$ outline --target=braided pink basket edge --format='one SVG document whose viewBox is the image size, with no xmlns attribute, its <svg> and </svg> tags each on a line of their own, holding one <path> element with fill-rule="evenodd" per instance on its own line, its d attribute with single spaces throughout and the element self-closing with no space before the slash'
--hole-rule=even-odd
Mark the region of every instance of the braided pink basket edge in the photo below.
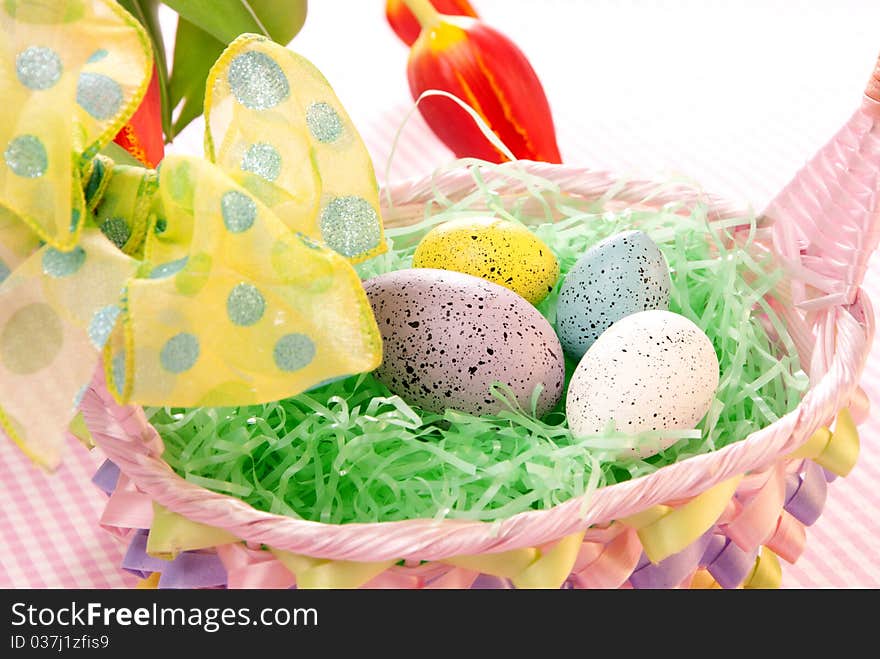
<svg viewBox="0 0 880 659">
<path fill-rule="evenodd" d="M 96 442 L 134 483 L 157 503 L 196 522 L 224 529 L 243 540 L 317 558 L 371 562 L 403 559 L 430 560 L 540 546 L 595 525 L 626 517 L 660 503 L 690 498 L 731 477 L 760 470 L 801 446 L 819 427 L 829 424 L 837 412 L 849 403 L 857 387 L 874 335 L 874 311 L 856 282 L 847 282 L 851 300 L 840 294 L 837 302 L 814 312 L 815 337 L 795 312 L 782 310 L 804 364 L 811 364 L 812 386 L 797 409 L 767 427 L 723 449 L 662 468 L 653 474 L 598 490 L 588 497 L 576 497 L 549 510 L 525 512 L 495 523 L 455 520 L 414 520 L 367 524 L 333 525 L 295 519 L 259 511 L 238 499 L 206 490 L 179 478 L 161 458 L 162 442 L 138 405 L 118 406 L 107 391 L 100 372 L 83 402 L 82 412 Z M 614 189 L 614 199 L 636 204 L 651 195 L 652 206 L 669 202 L 708 203 L 714 217 L 744 217 L 746 208 L 686 186 L 666 186 L 659 194 L 657 181 L 628 181 L 623 185 L 609 173 L 541 163 L 523 162 L 510 164 L 555 182 L 567 194 L 596 199 Z M 395 202 L 385 215 L 391 225 L 421 217 L 424 205 L 438 192 L 454 199 L 474 190 L 471 173 L 458 169 L 420 180 L 396 185 L 385 191 Z M 776 252 L 790 254 L 797 248 L 787 245 Z M 857 257 L 866 261 L 873 245 Z M 862 233 L 868 227 L 852 227 Z"/>
</svg>

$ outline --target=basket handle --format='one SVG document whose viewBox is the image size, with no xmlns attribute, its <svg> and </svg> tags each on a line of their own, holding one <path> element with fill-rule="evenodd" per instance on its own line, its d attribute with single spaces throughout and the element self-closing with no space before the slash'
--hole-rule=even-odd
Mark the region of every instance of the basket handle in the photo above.
<svg viewBox="0 0 880 659">
<path fill-rule="evenodd" d="M 880 57 L 878 57 L 878 61 L 873 73 L 868 83 L 865 94 L 870 98 L 876 101 L 880 102 Z"/>
<path fill-rule="evenodd" d="M 854 302 L 865 274 L 870 257 L 880 242 L 880 59 L 878 59 L 859 108 L 842 128 L 795 176 L 771 202 L 764 213 L 764 220 L 772 224 L 774 246 L 780 257 L 796 274 L 792 282 L 792 299 L 804 311 L 816 311 Z"/>
</svg>

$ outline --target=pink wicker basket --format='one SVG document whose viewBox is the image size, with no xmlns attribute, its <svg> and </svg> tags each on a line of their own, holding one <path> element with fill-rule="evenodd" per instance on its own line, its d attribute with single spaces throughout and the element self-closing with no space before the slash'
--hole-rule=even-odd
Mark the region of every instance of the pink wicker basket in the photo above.
<svg viewBox="0 0 880 659">
<path fill-rule="evenodd" d="M 797 409 L 773 424 L 721 450 L 667 466 L 650 475 L 600 489 L 588 497 L 574 498 L 550 510 L 522 513 L 496 523 L 419 519 L 389 523 L 328 525 L 261 512 L 236 499 L 201 488 L 178 477 L 161 458 L 163 443 L 138 406 L 119 407 L 98 380 L 83 401 L 83 413 L 95 441 L 122 472 L 102 523 L 123 535 L 138 534 L 154 560 L 139 567 L 151 584 L 174 585 L 162 573 L 185 555 L 214 556 L 222 565 L 228 587 L 292 586 L 357 587 L 718 587 L 762 587 L 779 585 L 781 571 L 777 555 L 792 563 L 803 550 L 806 526 L 816 521 L 824 501 L 826 483 L 850 471 L 859 450 L 855 424 L 866 416 L 867 402 L 858 386 L 874 334 L 874 311 L 859 286 L 880 233 L 880 102 L 866 96 L 860 109 L 833 140 L 784 189 L 760 219 L 757 249 L 771 250 L 788 275 L 790 299 L 780 313 L 810 374 L 810 388 Z M 514 165 L 555 182 L 570 198 L 595 199 L 615 188 L 618 203 L 635 204 L 656 190 L 656 182 L 619 181 L 609 174 L 562 166 L 525 162 Z M 473 190 L 473 180 L 467 171 L 455 171 L 389 188 L 394 204 L 385 214 L 388 227 L 417 221 L 436 191 L 456 200 Z M 743 207 L 681 186 L 651 197 L 650 204 L 707 201 L 714 216 L 742 217 Z M 164 538 L 142 536 L 161 515 Z M 122 504 L 141 513 L 121 519 L 116 513 Z M 518 192 L 509 183 L 501 194 Z"/>
</svg>

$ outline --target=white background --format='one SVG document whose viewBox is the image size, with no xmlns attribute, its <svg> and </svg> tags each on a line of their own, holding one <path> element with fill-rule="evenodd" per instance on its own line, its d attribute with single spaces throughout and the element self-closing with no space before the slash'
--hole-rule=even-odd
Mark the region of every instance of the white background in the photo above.
<svg viewBox="0 0 880 659">
<path fill-rule="evenodd" d="M 880 49 L 880 2 L 865 0 L 471 0 L 485 21 L 509 35 L 524 51 L 542 80 L 554 113 L 561 152 L 567 164 L 609 169 L 623 174 L 664 175 L 671 173 L 689 175 L 707 188 L 762 206 L 840 126 L 855 108 Z M 396 129 L 412 102 L 406 80 L 407 50 L 384 21 L 384 0 L 311 0 L 306 25 L 290 46 L 314 62 L 330 80 L 370 147 L 381 177 L 389 147 L 383 136 Z M 425 127 L 417 115 L 403 133 L 399 162 L 395 161 L 392 179 L 428 172 L 451 157 L 439 143 L 425 138 Z M 199 121 L 178 138 L 173 150 L 200 154 L 203 125 Z"/>
</svg>

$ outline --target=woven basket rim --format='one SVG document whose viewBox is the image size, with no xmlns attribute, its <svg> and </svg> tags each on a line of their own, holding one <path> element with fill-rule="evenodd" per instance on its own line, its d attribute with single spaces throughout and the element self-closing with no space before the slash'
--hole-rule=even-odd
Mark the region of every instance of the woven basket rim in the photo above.
<svg viewBox="0 0 880 659">
<path fill-rule="evenodd" d="M 118 406 L 104 387 L 101 369 L 83 403 L 83 413 L 97 443 L 132 481 L 159 504 L 194 521 L 225 529 L 241 539 L 317 558 L 364 561 L 408 559 L 436 560 L 459 555 L 502 552 L 523 547 L 537 547 L 593 525 L 605 524 L 665 502 L 690 498 L 729 478 L 762 469 L 798 448 L 822 425 L 826 425 L 856 389 L 870 346 L 874 320 L 870 301 L 862 291 L 850 307 L 829 307 L 827 320 L 836 333 L 837 346 L 825 375 L 811 385 L 797 408 L 774 423 L 716 451 L 671 464 L 638 478 L 601 488 L 588 497 L 578 496 L 548 509 L 522 512 L 497 522 L 450 519 L 435 520 L 421 519 L 368 523 L 333 524 L 301 520 L 260 511 L 238 499 L 193 485 L 174 473 L 157 453 L 158 435 L 139 406 Z M 660 181 L 622 179 L 607 171 L 527 161 L 506 164 L 554 181 L 568 194 L 596 198 L 618 185 L 616 198 L 636 202 L 657 191 Z M 409 208 L 419 208 L 439 191 L 451 197 L 474 188 L 470 172 L 455 170 L 393 184 L 383 190 L 381 200 L 394 199 L 389 218 L 398 218 Z M 655 203 L 704 200 L 714 214 L 733 217 L 747 212 L 747 206 L 684 184 L 663 184 L 663 191 L 654 196 Z M 504 165 L 488 177 L 503 176 Z"/>
</svg>

